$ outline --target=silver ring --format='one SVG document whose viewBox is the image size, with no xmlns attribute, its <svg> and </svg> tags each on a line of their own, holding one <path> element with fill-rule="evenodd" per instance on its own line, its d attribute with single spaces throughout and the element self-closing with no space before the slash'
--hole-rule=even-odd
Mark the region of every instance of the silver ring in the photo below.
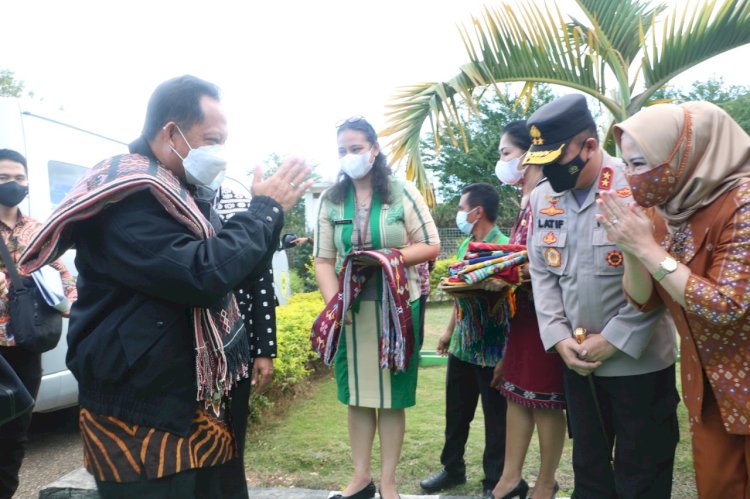
<svg viewBox="0 0 750 499">
<path fill-rule="evenodd" d="M 289 184 L 293 189 L 297 189 L 298 187 L 297 185 L 290 181 Z"/>
<path fill-rule="evenodd" d="M 613 225 L 615 225 L 619 223 L 619 220 L 616 218 L 614 218 L 610 220 L 610 223 Z"/>
</svg>

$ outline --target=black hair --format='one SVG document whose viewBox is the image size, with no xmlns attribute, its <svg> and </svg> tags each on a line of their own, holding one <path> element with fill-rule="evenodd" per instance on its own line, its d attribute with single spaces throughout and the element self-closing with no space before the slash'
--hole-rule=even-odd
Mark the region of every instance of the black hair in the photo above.
<svg viewBox="0 0 750 499">
<path fill-rule="evenodd" d="M 531 146 L 531 138 L 527 126 L 526 120 L 517 120 L 508 123 L 504 127 L 501 136 L 507 134 L 510 138 L 511 143 L 515 146 L 524 151 L 527 151 Z"/>
<path fill-rule="evenodd" d="M 577 134 L 576 136 L 585 140 L 589 138 L 593 138 L 599 141 L 598 130 L 595 124 L 592 124 Z"/>
<path fill-rule="evenodd" d="M 376 157 L 371 172 L 371 179 L 373 191 L 378 193 L 382 203 L 391 203 L 391 198 L 390 179 L 391 171 L 384 153 L 381 150 Z M 346 130 L 351 130 L 360 132 L 364 134 L 368 143 L 372 146 L 378 141 L 377 133 L 367 120 L 361 117 L 350 118 L 337 127 L 337 136 L 342 132 Z M 328 196 L 333 203 L 341 203 L 346 197 L 352 183 L 351 178 L 343 172 L 339 172 L 336 183 L 330 188 Z"/>
<path fill-rule="evenodd" d="M 497 218 L 499 203 L 499 196 L 494 186 L 487 183 L 474 183 L 462 188 L 461 195 L 468 194 L 467 201 L 469 205 L 472 209 L 478 206 L 482 207 L 488 219 L 494 223 Z"/>
<path fill-rule="evenodd" d="M 160 84 L 153 93 L 149 100 L 142 136 L 147 140 L 152 140 L 163 126 L 172 120 L 184 131 L 190 129 L 194 124 L 202 122 L 204 117 L 200 101 L 202 96 L 207 96 L 216 100 L 220 99 L 219 90 L 216 85 L 191 75 L 184 75 L 166 81 Z"/>
<path fill-rule="evenodd" d="M 24 167 L 24 171 L 28 174 L 27 161 L 25 157 L 17 151 L 9 149 L 0 149 L 0 161 L 4 160 L 8 160 L 19 163 Z"/>
</svg>

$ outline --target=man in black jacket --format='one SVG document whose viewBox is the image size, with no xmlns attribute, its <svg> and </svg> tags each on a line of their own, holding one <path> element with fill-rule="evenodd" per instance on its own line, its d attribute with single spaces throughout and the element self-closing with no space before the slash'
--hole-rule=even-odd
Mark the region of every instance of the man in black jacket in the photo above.
<svg viewBox="0 0 750 499">
<path fill-rule="evenodd" d="M 308 166 L 299 159 L 288 160 L 265 182 L 261 172 L 256 170 L 251 204 L 224 224 L 210 223 L 211 207 L 195 193 L 218 188 L 225 168 L 222 147 L 228 134 L 216 86 L 188 75 L 162 83 L 150 98 L 143 134 L 129 146 L 131 154 L 114 157 L 99 164 L 76 186 L 56 210 L 21 260 L 29 270 L 75 245 L 79 298 L 71 313 L 67 364 L 79 382 L 84 463 L 95 477 L 101 497 L 247 497 L 247 490 L 237 448 L 244 436 L 233 434 L 232 419 L 247 413 L 231 407 L 234 383 L 251 375 L 249 345 L 233 290 L 260 277 L 268 269 L 283 223 L 283 212 L 293 206 L 310 183 Z"/>
</svg>

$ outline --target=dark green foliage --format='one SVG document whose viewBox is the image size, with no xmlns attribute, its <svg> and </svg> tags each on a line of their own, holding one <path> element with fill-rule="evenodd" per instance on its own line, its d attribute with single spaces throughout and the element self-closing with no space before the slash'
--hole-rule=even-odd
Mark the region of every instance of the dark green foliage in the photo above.
<svg viewBox="0 0 750 499">
<path fill-rule="evenodd" d="M 742 85 L 726 85 L 722 77 L 713 77 L 707 80 L 693 82 L 688 90 L 681 89 L 667 86 L 657 91 L 653 97 L 653 101 L 667 100 L 671 99 L 676 103 L 688 101 L 707 101 L 719 105 L 731 115 L 746 132 L 750 133 L 750 86 Z"/>
<path fill-rule="evenodd" d="M 440 227 L 452 227 L 461 190 L 464 186 L 478 182 L 490 183 L 496 187 L 500 196 L 500 203 L 497 224 L 503 226 L 511 226 L 519 210 L 520 191 L 518 187 L 502 185 L 494 175 L 495 164 L 499 157 L 498 148 L 501 131 L 504 125 L 512 121 L 527 118 L 540 106 L 554 99 L 554 95 L 548 86 L 536 86 L 534 97 L 527 111 L 520 105 L 514 106 L 517 96 L 491 94 L 478 103 L 478 113 L 466 113 L 469 119 L 464 118 L 463 122 L 467 136 L 468 151 L 463 148 L 458 130 L 453 128 L 454 135 L 459 141 L 457 147 L 452 141 L 451 135 L 444 129 L 440 135 L 440 147 L 436 153 L 435 140 L 432 134 L 422 141 L 422 154 L 425 167 L 437 181 L 436 190 L 440 201 L 433 213 L 436 223 Z"/>
</svg>

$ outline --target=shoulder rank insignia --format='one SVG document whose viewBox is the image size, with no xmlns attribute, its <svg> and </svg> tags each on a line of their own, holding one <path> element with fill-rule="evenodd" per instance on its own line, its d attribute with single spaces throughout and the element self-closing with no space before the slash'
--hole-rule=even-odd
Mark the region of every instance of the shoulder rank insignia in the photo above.
<svg viewBox="0 0 750 499">
<path fill-rule="evenodd" d="M 558 239 L 553 232 L 549 231 L 543 238 L 543 242 L 547 245 L 551 245 L 557 242 Z"/>
<path fill-rule="evenodd" d="M 607 190 L 611 188 L 613 175 L 613 169 L 608 166 L 603 166 L 600 173 L 598 188 L 600 190 Z"/>
<path fill-rule="evenodd" d="M 561 209 L 556 206 L 559 201 L 559 197 L 554 197 L 549 195 L 545 195 L 545 197 L 550 204 L 550 206 L 546 208 L 539 210 L 539 213 L 549 216 L 554 216 L 559 215 L 565 213 L 565 210 Z"/>
<path fill-rule="evenodd" d="M 620 267 L 623 263 L 623 255 L 621 251 L 617 250 L 614 250 L 607 253 L 606 258 L 607 264 L 612 267 Z"/>
<path fill-rule="evenodd" d="M 630 187 L 626 187 L 616 191 L 618 196 L 622 198 L 630 197 L 632 194 L 631 188 Z"/>
<path fill-rule="evenodd" d="M 551 247 L 544 250 L 545 261 L 549 267 L 561 267 L 561 253 L 557 248 Z"/>
</svg>

